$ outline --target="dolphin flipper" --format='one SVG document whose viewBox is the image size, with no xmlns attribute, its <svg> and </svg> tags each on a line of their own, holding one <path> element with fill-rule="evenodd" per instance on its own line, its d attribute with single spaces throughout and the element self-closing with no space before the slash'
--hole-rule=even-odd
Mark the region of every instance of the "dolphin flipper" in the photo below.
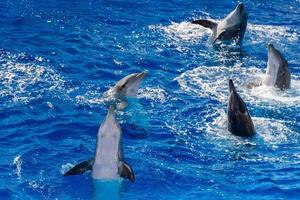
<svg viewBox="0 0 300 200">
<path fill-rule="evenodd" d="M 133 171 L 131 167 L 128 163 L 124 162 L 122 162 L 119 169 L 120 171 L 120 176 L 124 178 L 128 178 L 131 182 L 134 182 L 135 178 L 134 172 Z"/>
<path fill-rule="evenodd" d="M 209 20 L 205 20 L 201 19 L 202 20 L 195 20 L 191 22 L 194 24 L 198 24 L 202 26 L 207 28 L 214 29 L 217 25 L 218 24 L 214 22 Z"/>
<path fill-rule="evenodd" d="M 92 170 L 93 162 L 94 164 L 94 159 L 89 159 L 91 160 L 87 160 L 80 163 L 76 165 L 64 174 L 63 176 L 69 176 L 73 175 L 82 174 L 90 170 Z"/>
</svg>

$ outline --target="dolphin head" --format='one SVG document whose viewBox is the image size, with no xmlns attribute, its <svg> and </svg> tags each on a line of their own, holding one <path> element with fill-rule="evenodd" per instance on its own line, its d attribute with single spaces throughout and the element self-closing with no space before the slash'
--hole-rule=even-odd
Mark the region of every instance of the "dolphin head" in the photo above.
<svg viewBox="0 0 300 200">
<path fill-rule="evenodd" d="M 263 82 L 265 85 L 278 87 L 278 88 L 282 90 L 286 89 L 290 87 L 290 73 L 286 59 L 283 56 L 273 45 L 274 44 L 269 43 L 268 46 L 268 60 L 267 71 Z"/>
<path fill-rule="evenodd" d="M 243 3 L 239 3 L 233 11 L 229 14 L 219 23 L 215 34 L 216 38 L 215 41 L 219 39 L 220 40 L 229 40 L 235 38 L 239 40 L 236 42 L 240 43 L 243 39 L 247 24 L 247 21 L 248 17 L 246 9 Z"/>
<path fill-rule="evenodd" d="M 139 86 L 147 74 L 149 72 L 145 71 L 144 72 L 131 74 L 121 79 L 113 88 L 116 95 L 119 96 L 135 97 L 139 88 Z"/>
<path fill-rule="evenodd" d="M 237 92 L 233 82 L 232 79 L 229 79 L 229 91 L 230 93 L 229 98 L 229 102 L 228 106 L 232 108 L 233 110 L 245 112 L 246 108 L 246 106 L 241 98 Z"/>
<path fill-rule="evenodd" d="M 232 19 L 232 22 L 237 24 L 238 22 L 239 24 L 244 22 L 247 18 L 247 14 L 246 9 L 243 3 L 239 3 L 236 7 L 226 18 L 230 19 L 231 21 Z"/>
<path fill-rule="evenodd" d="M 228 120 L 227 122 L 228 130 L 234 135 L 250 137 L 254 135 L 255 133 L 254 126 L 246 105 L 242 99 L 237 92 L 234 85 L 232 80 L 230 78 L 229 83 L 229 89 L 230 93 L 228 101 L 227 116 Z"/>
<path fill-rule="evenodd" d="M 236 91 L 235 87 L 233 83 L 232 79 L 229 79 L 229 91 L 230 93 L 234 91 Z"/>
</svg>

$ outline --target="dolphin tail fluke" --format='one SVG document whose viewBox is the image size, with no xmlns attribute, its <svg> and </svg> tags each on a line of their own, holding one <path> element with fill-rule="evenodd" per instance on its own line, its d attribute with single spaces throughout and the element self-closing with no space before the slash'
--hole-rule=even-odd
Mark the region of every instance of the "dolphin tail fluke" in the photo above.
<svg viewBox="0 0 300 200">
<path fill-rule="evenodd" d="M 76 165 L 64 174 L 63 176 L 70 176 L 75 175 L 82 174 L 90 170 L 92 170 L 93 162 L 94 164 L 94 159 L 89 159 L 91 160 L 84 161 Z"/>
<path fill-rule="evenodd" d="M 202 26 L 207 28 L 214 29 L 217 25 L 218 24 L 209 20 L 205 20 L 201 19 L 202 20 L 195 20 L 191 22 L 194 24 L 198 24 Z"/>
<path fill-rule="evenodd" d="M 128 178 L 131 182 L 134 182 L 135 178 L 134 172 L 133 171 L 131 167 L 128 163 L 124 162 L 123 161 L 120 167 L 120 176 L 124 178 Z"/>
</svg>

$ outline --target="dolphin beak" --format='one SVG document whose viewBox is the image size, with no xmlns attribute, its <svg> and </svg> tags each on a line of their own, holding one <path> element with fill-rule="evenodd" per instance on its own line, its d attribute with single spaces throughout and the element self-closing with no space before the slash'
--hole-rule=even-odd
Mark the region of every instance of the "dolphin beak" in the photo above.
<svg viewBox="0 0 300 200">
<path fill-rule="evenodd" d="M 235 87 L 233 83 L 232 79 L 229 79 L 229 89 L 230 93 L 233 91 L 235 91 Z"/>
<path fill-rule="evenodd" d="M 126 92 L 126 96 L 131 97 L 135 97 L 137 94 L 137 92 L 141 83 L 145 77 L 148 73 L 147 71 L 143 71 L 145 72 L 138 73 L 131 77 L 129 81 L 127 83 L 128 90 L 127 88 Z"/>
<path fill-rule="evenodd" d="M 268 57 L 270 57 L 272 55 L 276 55 L 276 50 L 273 45 L 274 44 L 269 43 L 268 46 Z"/>
<path fill-rule="evenodd" d="M 268 46 L 268 50 L 270 51 L 274 49 L 274 48 L 273 44 L 269 43 Z"/>
<path fill-rule="evenodd" d="M 148 73 L 148 71 L 144 71 L 144 72 L 139 73 L 136 75 L 136 79 L 140 81 L 142 81 Z"/>
<path fill-rule="evenodd" d="M 243 3 L 239 3 L 237 6 L 237 10 L 238 8 L 241 13 L 244 9 L 244 4 Z"/>
</svg>

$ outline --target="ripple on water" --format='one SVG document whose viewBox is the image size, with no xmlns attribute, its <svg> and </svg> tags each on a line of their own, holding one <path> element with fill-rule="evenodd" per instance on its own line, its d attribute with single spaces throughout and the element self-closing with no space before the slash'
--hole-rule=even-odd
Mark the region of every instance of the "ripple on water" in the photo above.
<svg viewBox="0 0 300 200">
<path fill-rule="evenodd" d="M 250 44 L 263 43 L 267 43 L 270 41 L 280 42 L 281 43 L 282 41 L 290 43 L 292 42 L 296 42 L 298 40 L 298 36 L 297 32 L 293 29 L 287 26 L 264 25 L 253 24 L 249 23 L 247 28 L 248 30 L 247 34 L 249 34 L 250 40 Z"/>
<path fill-rule="evenodd" d="M 30 61 L 31 58 L 26 55 L 22 53 L 17 55 L 6 52 L 0 52 L 0 72 L 0 82 L 1 86 L 0 97 L 7 101 L 12 102 L 27 103 L 35 99 L 40 98 L 49 92 L 52 92 L 62 90 L 64 83 L 63 78 L 51 68 L 48 64 L 44 62 L 44 59 L 40 57 L 36 57 Z"/>
</svg>

